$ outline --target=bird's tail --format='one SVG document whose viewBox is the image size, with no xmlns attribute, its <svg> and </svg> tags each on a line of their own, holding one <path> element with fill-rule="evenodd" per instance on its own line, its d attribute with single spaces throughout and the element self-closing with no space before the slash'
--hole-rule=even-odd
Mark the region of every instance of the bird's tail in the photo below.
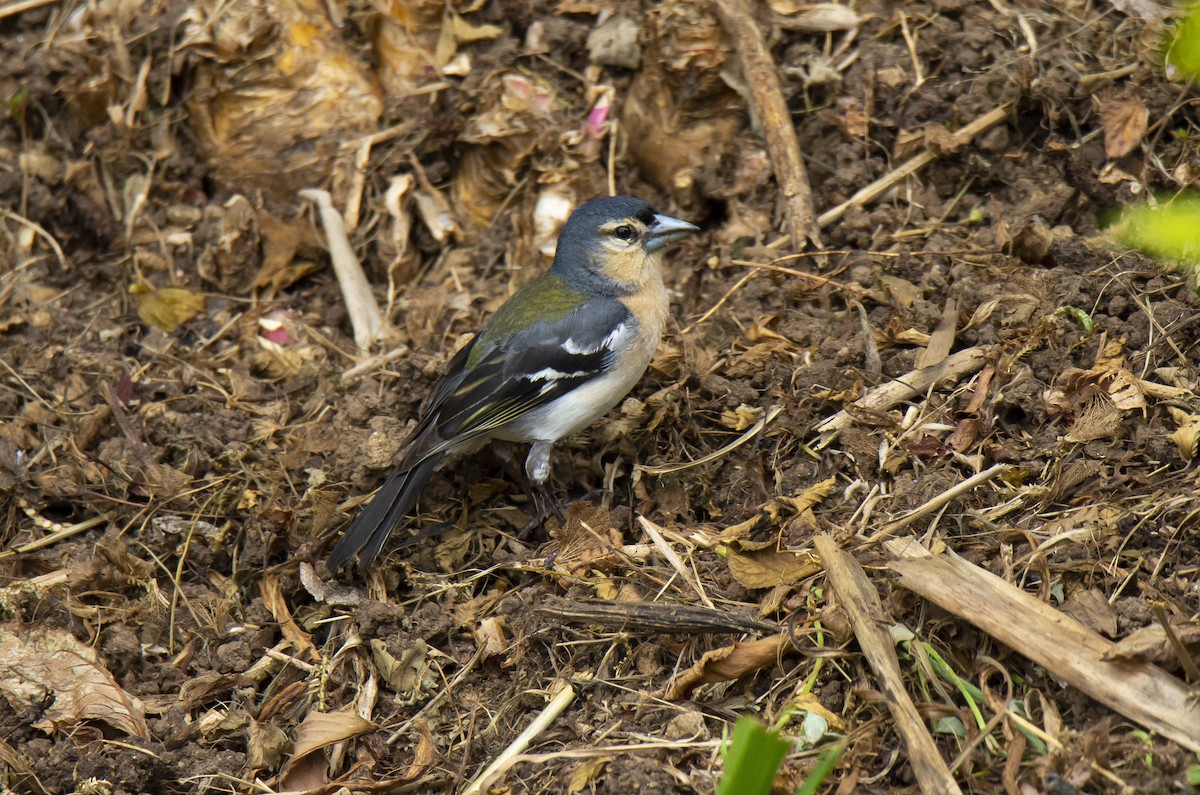
<svg viewBox="0 0 1200 795">
<path fill-rule="evenodd" d="M 360 565 L 363 569 L 372 563 L 393 531 L 413 507 L 419 494 L 442 459 L 442 453 L 425 458 L 411 469 L 392 472 L 368 505 L 351 524 L 333 548 L 328 561 L 330 569 L 338 570 L 357 554 L 360 560 Z"/>
</svg>

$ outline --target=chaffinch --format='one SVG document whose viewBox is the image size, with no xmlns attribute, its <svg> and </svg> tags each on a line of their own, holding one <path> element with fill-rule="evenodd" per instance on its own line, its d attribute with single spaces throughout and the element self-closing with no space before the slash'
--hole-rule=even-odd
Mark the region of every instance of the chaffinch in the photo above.
<svg viewBox="0 0 1200 795">
<path fill-rule="evenodd" d="M 395 467 L 365 510 L 354 520 L 330 553 L 329 566 L 337 570 L 357 554 L 364 568 L 376 558 L 387 538 L 410 510 L 432 473 L 449 458 L 473 451 L 492 440 L 532 442 L 525 466 L 529 479 L 542 488 L 550 475 L 550 457 L 553 443 L 586 427 L 615 406 L 642 376 L 661 340 L 670 304 L 661 271 L 664 248 L 699 230 L 695 225 L 660 214 L 637 197 L 619 196 L 592 200 L 577 209 L 562 228 L 552 266 L 505 302 L 477 336 L 454 356 L 423 407 L 417 425 L 395 454 Z"/>
</svg>

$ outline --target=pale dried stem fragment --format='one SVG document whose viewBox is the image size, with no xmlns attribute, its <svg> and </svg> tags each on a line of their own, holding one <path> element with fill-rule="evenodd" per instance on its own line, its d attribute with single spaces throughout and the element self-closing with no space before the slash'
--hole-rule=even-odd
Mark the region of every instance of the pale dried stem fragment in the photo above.
<svg viewBox="0 0 1200 795">
<path fill-rule="evenodd" d="M 1012 469 L 1010 464 L 996 464 L 988 469 L 978 473 L 933 497 L 925 503 L 898 519 L 889 523 L 868 538 L 864 546 L 878 542 L 891 536 L 918 520 L 939 510 L 953 500 L 965 494 L 981 484 L 991 481 Z"/>
<path fill-rule="evenodd" d="M 828 584 L 838 596 L 839 602 L 848 615 L 859 645 L 885 696 L 897 730 L 904 741 L 910 764 L 922 793 L 962 793 L 925 725 L 925 721 L 907 693 L 889 627 L 893 623 L 885 613 L 876 591 L 859 563 L 848 553 L 839 548 L 830 536 L 821 533 L 814 538 L 814 544 L 825 568 Z"/>
<path fill-rule="evenodd" d="M 861 189 L 844 202 L 823 213 L 817 220 L 818 225 L 823 228 L 840 220 L 849 209 L 867 204 L 903 180 L 919 171 L 940 157 L 940 153 L 932 149 L 928 149 L 911 158 L 887 174 Z M 958 140 L 964 144 L 1006 118 L 1011 108 L 1011 103 L 1005 103 L 973 121 L 955 133 Z"/>
<path fill-rule="evenodd" d="M 937 366 L 914 370 L 896 379 L 873 389 L 852 404 L 851 408 L 879 412 L 886 411 L 901 402 L 925 393 L 932 387 L 942 381 L 958 382 L 967 375 L 979 371 L 990 358 L 989 352 L 981 347 L 972 347 L 948 356 Z M 853 423 L 853 417 L 849 410 L 842 410 L 817 425 L 815 429 L 821 436 L 815 445 L 816 449 L 823 449 L 835 440 L 842 430 Z"/>
<path fill-rule="evenodd" d="M 575 688 L 568 683 L 564 683 L 561 688 L 547 705 L 510 745 L 479 774 L 463 792 L 463 795 L 476 795 L 485 791 L 484 787 L 491 783 L 489 779 L 502 773 L 510 767 L 538 735 L 547 729 L 566 709 L 574 700 L 577 694 Z"/>
<path fill-rule="evenodd" d="M 886 540 L 884 547 L 894 559 L 888 567 L 900 575 L 899 585 L 968 622 L 1043 668 L 1051 675 L 1124 716 L 1194 751 L 1200 751 L 1200 706 L 1189 686 L 1151 663 L 1105 659 L 1116 645 L 1077 621 L 999 577 L 951 553 L 933 556 L 912 538 Z"/>
<path fill-rule="evenodd" d="M 306 189 L 299 192 L 301 198 L 311 201 L 317 205 L 325 232 L 331 260 L 343 295 L 353 331 L 355 342 L 360 350 L 366 351 L 374 341 L 381 336 L 385 326 L 383 315 L 374 297 L 369 283 L 348 239 L 342 217 L 333 205 L 331 197 L 327 191 L 316 189 Z"/>
<path fill-rule="evenodd" d="M 700 581 L 699 577 L 690 571 L 682 559 L 667 542 L 660 531 L 664 530 L 644 516 L 639 514 L 637 518 L 639 523 L 650 538 L 657 549 L 667 560 L 683 581 L 687 583 L 706 606 L 712 609 L 716 609 L 711 600 L 707 595 Z"/>
<path fill-rule="evenodd" d="M 790 239 L 798 249 L 810 244 L 819 248 L 821 244 L 818 225 L 815 221 L 811 189 L 795 130 L 779 80 L 776 66 L 772 59 L 761 31 L 755 21 L 752 5 L 744 0 L 717 0 L 717 8 L 723 24 L 734 41 L 734 49 L 739 55 L 754 110 L 762 127 L 783 200 L 786 223 Z"/>
<path fill-rule="evenodd" d="M 51 4 L 59 2 L 59 0 L 18 0 L 18 2 L 12 2 L 0 6 L 0 20 L 12 16 L 13 16 Z"/>
</svg>

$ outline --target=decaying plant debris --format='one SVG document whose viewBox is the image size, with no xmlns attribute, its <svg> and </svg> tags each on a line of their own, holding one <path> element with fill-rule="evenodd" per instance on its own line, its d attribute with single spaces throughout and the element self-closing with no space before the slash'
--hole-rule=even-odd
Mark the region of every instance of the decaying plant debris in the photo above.
<svg viewBox="0 0 1200 795">
<path fill-rule="evenodd" d="M 1164 77 L 1159 50 L 1172 12 L 1150 2 L 829 4 L 731 0 L 451 0 L 33 3 L 0 3 L 0 691 L 0 784 L 17 792 L 712 792 L 721 768 L 719 737 L 738 715 L 796 713 L 785 730 L 799 740 L 777 783 L 790 793 L 838 734 L 849 741 L 826 792 L 1164 792 L 1182 789 L 1200 746 L 1197 623 L 1198 302 L 1193 287 L 1147 258 L 1118 249 L 1104 230 L 1119 207 L 1199 187 L 1200 137 L 1194 89 Z M 374 487 L 439 368 L 505 298 L 548 264 L 558 226 L 583 199 L 615 191 L 634 193 L 706 230 L 668 259 L 675 319 L 650 372 L 622 407 L 559 450 L 553 488 L 572 499 L 567 524 L 527 543 L 516 539 L 532 508 L 490 459 L 467 460 L 434 481 L 410 530 L 365 579 L 331 576 L 322 563 L 331 539 Z M 359 261 L 373 289 L 347 304 L 329 262 L 330 249 Z"/>
</svg>

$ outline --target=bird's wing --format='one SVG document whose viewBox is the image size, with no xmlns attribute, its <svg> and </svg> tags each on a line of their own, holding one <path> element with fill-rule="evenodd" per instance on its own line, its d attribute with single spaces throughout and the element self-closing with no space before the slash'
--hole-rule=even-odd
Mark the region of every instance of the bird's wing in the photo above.
<svg viewBox="0 0 1200 795">
<path fill-rule="evenodd" d="M 636 321 L 626 307 L 614 298 L 590 300 L 556 321 L 536 323 L 495 341 L 467 368 L 467 354 L 454 357 L 458 368 L 449 368 L 413 437 L 413 442 L 400 454 L 400 466 L 408 469 L 425 458 L 446 451 L 463 441 L 492 432 L 555 400 L 608 371 L 618 353 L 637 334 Z"/>
</svg>

